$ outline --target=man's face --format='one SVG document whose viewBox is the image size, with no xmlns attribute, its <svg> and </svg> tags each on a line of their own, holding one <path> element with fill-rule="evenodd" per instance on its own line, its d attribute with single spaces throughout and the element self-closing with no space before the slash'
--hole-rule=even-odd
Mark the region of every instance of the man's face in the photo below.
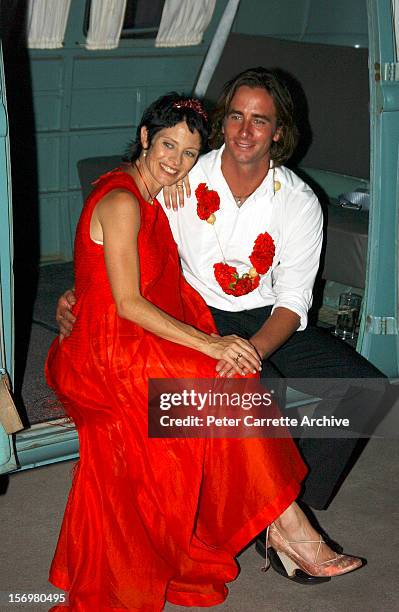
<svg viewBox="0 0 399 612">
<path fill-rule="evenodd" d="M 281 136 L 277 127 L 276 112 L 274 101 L 267 91 L 262 88 L 251 88 L 247 86 L 240 86 L 233 97 L 223 125 L 223 130 L 226 149 L 225 154 L 232 157 L 237 163 L 248 164 L 255 164 L 261 162 L 269 162 L 270 156 L 270 148 L 273 141 L 277 142 Z"/>
</svg>

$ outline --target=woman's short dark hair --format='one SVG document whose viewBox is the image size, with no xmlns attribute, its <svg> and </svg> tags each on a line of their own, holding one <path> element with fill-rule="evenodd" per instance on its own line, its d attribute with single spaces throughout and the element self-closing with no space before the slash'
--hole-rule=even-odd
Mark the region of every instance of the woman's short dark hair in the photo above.
<svg viewBox="0 0 399 612">
<path fill-rule="evenodd" d="M 239 87 L 244 86 L 265 89 L 273 99 L 276 110 L 277 126 L 280 131 L 280 136 L 279 140 L 271 144 L 270 154 L 275 166 L 281 165 L 290 158 L 297 144 L 298 138 L 298 131 L 293 118 L 294 107 L 291 95 L 284 83 L 278 77 L 276 72 L 259 67 L 246 70 L 226 83 L 212 116 L 212 126 L 209 145 L 213 148 L 219 148 L 224 142 L 222 130 L 224 120 L 228 112 L 232 100 Z"/>
<path fill-rule="evenodd" d="M 136 133 L 136 139 L 131 143 L 128 154 L 128 157 L 131 162 L 135 161 L 140 155 L 142 150 L 141 137 L 141 129 L 144 125 L 148 131 L 149 146 L 151 146 L 152 141 L 156 133 L 165 128 L 170 128 L 181 122 L 185 121 L 191 133 L 198 132 L 200 137 L 201 145 L 201 153 L 206 149 L 209 132 L 209 126 L 207 116 L 199 100 L 182 95 L 175 92 L 171 92 L 155 100 L 144 112 Z"/>
</svg>

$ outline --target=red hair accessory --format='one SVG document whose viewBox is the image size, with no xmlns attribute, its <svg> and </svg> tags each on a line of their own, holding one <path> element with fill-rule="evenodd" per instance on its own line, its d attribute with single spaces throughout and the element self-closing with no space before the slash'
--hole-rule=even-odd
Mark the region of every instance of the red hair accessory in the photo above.
<svg viewBox="0 0 399 612">
<path fill-rule="evenodd" d="M 181 108 L 189 108 L 191 109 L 203 117 L 207 122 L 208 118 L 207 114 L 199 100 L 194 98 L 189 98 L 191 99 L 177 101 L 173 103 L 173 107 L 180 109 Z"/>
</svg>

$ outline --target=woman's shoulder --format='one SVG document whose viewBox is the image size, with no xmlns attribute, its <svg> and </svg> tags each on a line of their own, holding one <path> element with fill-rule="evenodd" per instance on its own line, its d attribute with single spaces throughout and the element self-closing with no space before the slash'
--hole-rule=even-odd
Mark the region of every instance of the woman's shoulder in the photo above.
<svg viewBox="0 0 399 612">
<path fill-rule="evenodd" d="M 141 224 L 140 220 L 141 216 L 139 199 L 132 192 L 122 188 L 116 187 L 99 199 L 94 210 L 94 215 L 100 223 L 103 229 L 112 227 L 117 229 L 121 237 L 126 231 L 130 232 L 132 227 L 139 228 Z"/>
<path fill-rule="evenodd" d="M 139 201 L 140 197 L 140 193 L 136 184 L 133 178 L 127 170 L 122 166 L 101 175 L 98 179 L 92 183 L 93 189 L 88 199 L 95 199 L 97 202 L 106 198 L 117 203 L 121 200 L 132 201 L 132 200 Z"/>
<path fill-rule="evenodd" d="M 116 186 L 102 196 L 98 201 L 97 205 L 99 209 L 111 208 L 115 213 L 129 210 L 132 208 L 139 208 L 139 199 L 136 194 L 122 186 Z"/>
</svg>

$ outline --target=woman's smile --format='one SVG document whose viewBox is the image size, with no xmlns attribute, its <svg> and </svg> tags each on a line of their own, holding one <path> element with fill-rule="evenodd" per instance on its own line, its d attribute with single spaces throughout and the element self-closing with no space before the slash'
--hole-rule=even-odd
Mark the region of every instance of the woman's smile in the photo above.
<svg viewBox="0 0 399 612">
<path fill-rule="evenodd" d="M 178 170 L 169 166 L 164 163 L 160 163 L 160 166 L 163 171 L 170 175 L 175 176 L 178 172 Z"/>
</svg>

